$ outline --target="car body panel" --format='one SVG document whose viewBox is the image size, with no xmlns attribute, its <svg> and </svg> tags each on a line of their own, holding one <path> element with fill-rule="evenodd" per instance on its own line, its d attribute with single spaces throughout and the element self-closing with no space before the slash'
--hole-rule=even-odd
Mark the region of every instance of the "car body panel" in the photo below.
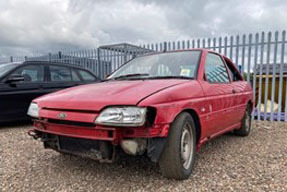
<svg viewBox="0 0 287 192">
<path fill-rule="evenodd" d="M 93 84 L 85 85 L 63 90 L 55 93 L 49 94 L 35 100 L 38 104 L 42 107 L 57 109 L 68 109 L 100 111 L 101 110 L 108 105 L 108 106 L 119 105 L 137 105 L 137 103 L 146 97 L 166 88 L 170 87 L 187 82 L 189 80 L 176 80 L 172 81 L 166 80 L 136 80 L 134 81 L 110 81 Z"/>
<path fill-rule="evenodd" d="M 27 110 L 30 103 L 33 99 L 45 94 L 49 92 L 43 88 L 43 83 L 27 83 L 19 84 L 12 86 L 8 84 L 2 83 L 0 83 L 0 98 L 1 108 L 0 117 L 1 115 L 0 121 L 9 121 L 17 119 L 23 119 L 27 118 L 26 115 Z"/>
</svg>

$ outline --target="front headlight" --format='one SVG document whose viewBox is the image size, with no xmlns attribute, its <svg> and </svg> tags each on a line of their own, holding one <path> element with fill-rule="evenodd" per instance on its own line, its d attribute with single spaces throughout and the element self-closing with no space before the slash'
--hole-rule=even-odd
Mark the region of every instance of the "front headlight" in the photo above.
<svg viewBox="0 0 287 192">
<path fill-rule="evenodd" d="M 31 103 L 28 110 L 27 114 L 32 117 L 37 118 L 39 117 L 39 109 L 38 104 L 34 103 Z"/>
<path fill-rule="evenodd" d="M 124 107 L 110 107 L 101 112 L 99 116 L 96 119 L 95 123 L 97 124 L 115 126 L 132 126 L 130 127 L 140 126 L 144 125 L 146 117 L 146 108 L 138 107 L 131 107 L 128 106 Z"/>
</svg>

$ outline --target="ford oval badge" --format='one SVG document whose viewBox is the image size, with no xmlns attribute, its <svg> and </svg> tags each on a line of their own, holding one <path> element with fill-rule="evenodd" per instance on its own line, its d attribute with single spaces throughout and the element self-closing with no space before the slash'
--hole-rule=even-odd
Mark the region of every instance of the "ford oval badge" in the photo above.
<svg viewBox="0 0 287 192">
<path fill-rule="evenodd" d="M 67 114 L 65 113 L 59 113 L 58 116 L 60 119 L 65 119 L 67 116 Z"/>
</svg>

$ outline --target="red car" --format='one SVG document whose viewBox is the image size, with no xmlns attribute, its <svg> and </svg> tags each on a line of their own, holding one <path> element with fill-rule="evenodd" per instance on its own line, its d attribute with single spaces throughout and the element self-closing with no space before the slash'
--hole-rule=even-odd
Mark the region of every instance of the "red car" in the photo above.
<svg viewBox="0 0 287 192">
<path fill-rule="evenodd" d="M 28 114 L 34 118 L 34 129 L 28 133 L 35 138 L 41 138 L 45 148 L 49 148 L 60 152 L 92 158 L 101 162 L 111 162 L 115 160 L 117 152 L 121 150 L 130 155 L 146 155 L 154 162 L 158 163 L 164 176 L 176 179 L 187 179 L 191 174 L 195 158 L 195 152 L 199 150 L 203 143 L 224 133 L 232 131 L 237 135 L 244 136 L 249 135 L 251 124 L 251 113 L 253 106 L 251 85 L 245 81 L 230 59 L 215 52 L 204 49 L 190 49 L 192 50 L 175 51 L 151 54 L 135 58 L 121 67 L 103 82 L 70 88 L 35 99 L 30 106 Z"/>
</svg>

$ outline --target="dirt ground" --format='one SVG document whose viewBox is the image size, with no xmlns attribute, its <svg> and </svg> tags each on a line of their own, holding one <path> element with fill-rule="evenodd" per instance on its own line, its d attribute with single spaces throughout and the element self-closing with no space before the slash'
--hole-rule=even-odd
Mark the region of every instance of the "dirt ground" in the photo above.
<svg viewBox="0 0 287 192">
<path fill-rule="evenodd" d="M 182 181 L 169 180 L 161 176 L 158 165 L 151 163 L 146 157 L 133 157 L 127 156 L 121 157 L 115 164 L 101 164 L 92 160 L 71 156 L 64 156 L 53 151 L 44 149 L 41 143 L 31 138 L 26 134 L 31 125 L 25 125 L 21 124 L 13 125 L 8 125 L 0 127 L 0 191 L 100 191 L 287 191 L 287 123 L 267 122 L 260 122 L 254 121 L 251 134 L 247 137 L 238 137 L 229 133 L 219 137 L 205 144 L 197 155 L 196 162 L 192 176 L 188 180 Z"/>
</svg>

